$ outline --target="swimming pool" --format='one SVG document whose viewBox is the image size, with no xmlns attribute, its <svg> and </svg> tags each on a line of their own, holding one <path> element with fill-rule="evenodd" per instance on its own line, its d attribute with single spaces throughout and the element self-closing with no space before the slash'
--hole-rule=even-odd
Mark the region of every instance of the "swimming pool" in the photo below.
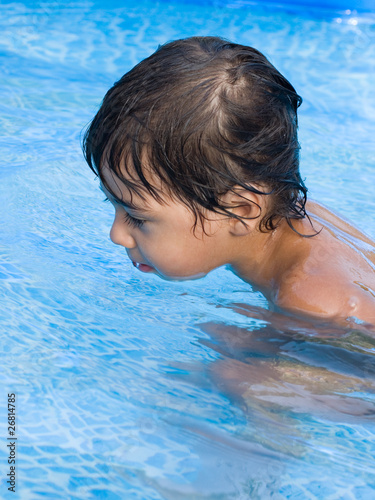
<svg viewBox="0 0 375 500">
<path fill-rule="evenodd" d="M 190 499 L 373 499 L 375 494 L 375 421 L 374 416 L 375 342 L 355 331 L 335 339 L 307 324 L 284 320 L 268 312 L 266 300 L 225 269 L 219 269 L 200 281 L 170 284 L 135 270 L 120 247 L 114 246 L 107 237 L 113 215 L 82 157 L 79 141 L 82 129 L 92 117 L 107 89 L 126 71 L 166 40 L 198 34 L 214 34 L 258 47 L 285 74 L 305 100 L 300 112 L 300 139 L 302 146 L 302 173 L 312 194 L 375 238 L 374 162 L 375 112 L 375 13 L 256 4 L 237 0 L 201 5 L 192 2 L 142 1 L 136 2 L 21 2 L 0 4 L 1 106 L 1 198 L 2 202 L 0 279 L 2 352 L 0 421 L 2 441 L 0 449 L 1 497 L 7 497 L 7 393 L 17 393 L 17 498 L 181 500 Z M 247 385 L 245 397 L 238 396 L 238 377 Z"/>
</svg>

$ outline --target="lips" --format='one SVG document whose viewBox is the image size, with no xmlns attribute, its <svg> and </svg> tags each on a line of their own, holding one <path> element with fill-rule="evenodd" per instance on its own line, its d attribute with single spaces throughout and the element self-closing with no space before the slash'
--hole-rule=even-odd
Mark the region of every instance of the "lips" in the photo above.
<svg viewBox="0 0 375 500">
<path fill-rule="evenodd" d="M 132 264 L 139 270 L 146 273 L 149 272 L 154 271 L 154 268 L 150 266 L 145 264 L 139 263 L 132 261 Z"/>
</svg>

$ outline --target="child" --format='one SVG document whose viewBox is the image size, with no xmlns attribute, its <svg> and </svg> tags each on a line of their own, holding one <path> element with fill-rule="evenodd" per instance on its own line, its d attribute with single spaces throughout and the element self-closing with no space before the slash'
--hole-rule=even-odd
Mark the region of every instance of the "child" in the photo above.
<svg viewBox="0 0 375 500">
<path fill-rule="evenodd" d="M 140 271 L 153 272 L 166 279 L 195 279 L 222 265 L 227 265 L 240 277 L 262 292 L 277 308 L 299 315 L 321 318 L 348 326 L 354 321 L 372 329 L 375 322 L 375 262 L 374 243 L 356 229 L 321 206 L 306 200 L 307 191 L 299 172 L 299 146 L 297 138 L 297 109 L 302 101 L 293 87 L 260 52 L 250 47 L 234 44 L 216 37 L 193 37 L 165 44 L 122 77 L 107 93 L 97 114 L 87 130 L 84 141 L 85 157 L 90 167 L 100 178 L 102 189 L 115 208 L 115 218 L 110 234 L 112 241 L 125 247 L 131 261 Z"/>
</svg>

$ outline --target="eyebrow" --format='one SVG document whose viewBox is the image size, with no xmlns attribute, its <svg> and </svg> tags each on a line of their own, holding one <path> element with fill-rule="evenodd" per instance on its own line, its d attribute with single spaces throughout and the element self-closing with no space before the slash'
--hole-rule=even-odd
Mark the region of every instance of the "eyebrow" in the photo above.
<svg viewBox="0 0 375 500">
<path fill-rule="evenodd" d="M 99 187 L 102 192 L 107 196 L 109 195 L 109 197 L 113 199 L 116 203 L 124 207 L 136 212 L 141 212 L 145 213 L 149 211 L 147 208 L 140 208 L 132 202 L 120 199 L 106 189 L 100 181 Z"/>
</svg>

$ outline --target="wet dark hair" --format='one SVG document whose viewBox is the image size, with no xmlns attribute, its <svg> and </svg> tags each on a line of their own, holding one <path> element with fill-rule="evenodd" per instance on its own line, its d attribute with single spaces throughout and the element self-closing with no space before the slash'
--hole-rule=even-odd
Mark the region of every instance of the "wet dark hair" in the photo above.
<svg viewBox="0 0 375 500">
<path fill-rule="evenodd" d="M 222 195 L 238 186 L 255 193 L 271 195 L 270 210 L 261 216 L 259 226 L 261 230 L 272 230 L 283 217 L 293 229 L 291 220 L 304 218 L 307 191 L 299 172 L 299 145 L 297 137 L 297 110 L 302 100 L 293 87 L 260 52 L 253 48 L 233 43 L 217 37 L 192 37 L 165 44 L 123 76 L 106 94 L 99 110 L 86 131 L 83 144 L 85 158 L 89 166 L 101 179 L 104 186 L 108 189 L 103 174 L 103 165 L 110 169 L 133 192 L 142 198 L 147 192 L 162 204 L 165 192 L 184 203 L 203 224 L 205 209 L 242 220 L 221 202 Z M 150 182 L 149 169 L 162 181 L 164 194 Z M 259 187 L 265 185 L 270 189 L 265 192 Z"/>
</svg>

